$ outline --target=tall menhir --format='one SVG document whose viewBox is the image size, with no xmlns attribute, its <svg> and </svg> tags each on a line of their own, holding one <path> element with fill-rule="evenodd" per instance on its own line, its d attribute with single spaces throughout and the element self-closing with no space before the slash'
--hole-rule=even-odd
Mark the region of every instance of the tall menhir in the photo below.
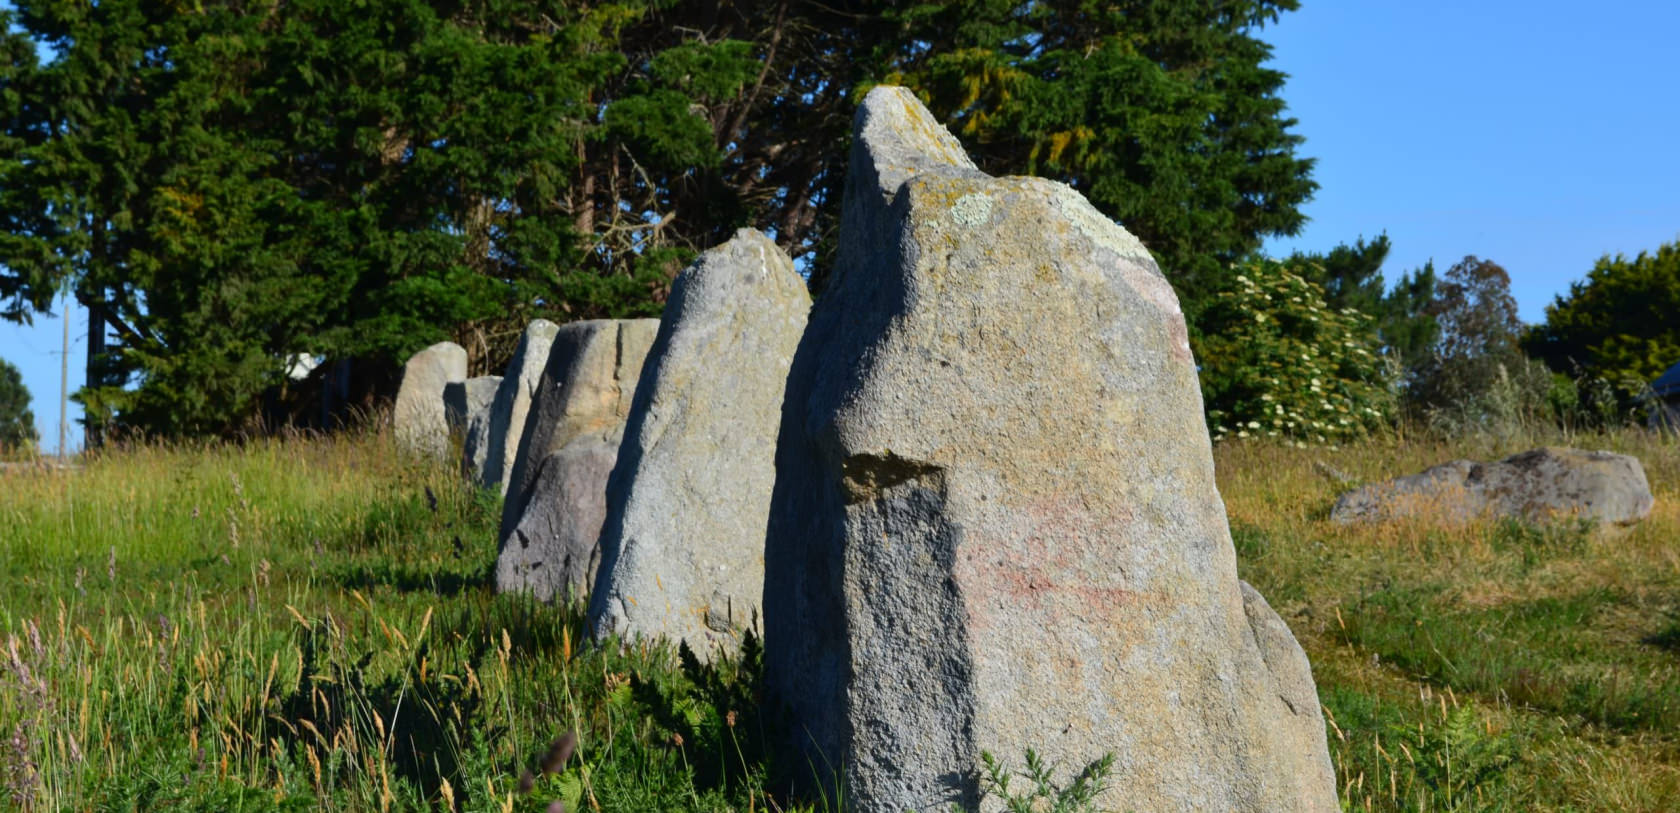
<svg viewBox="0 0 1680 813">
<path fill-rule="evenodd" d="M 1069 771 L 1111 752 L 1117 760 L 1101 809 L 1290 811 L 1338 809 L 1322 720 L 1306 657 L 1260 595 L 1239 582 L 1182 314 L 1173 292 L 1142 245 L 1067 186 L 1033 178 L 992 178 L 976 170 L 953 138 L 902 88 L 871 90 L 856 116 L 836 275 L 816 306 L 792 364 L 783 410 L 767 544 L 764 607 L 768 690 L 791 714 L 791 734 L 819 783 L 843 782 L 846 802 L 860 812 L 978 806 L 980 750 L 1017 760 L 1030 747 Z"/>
</svg>

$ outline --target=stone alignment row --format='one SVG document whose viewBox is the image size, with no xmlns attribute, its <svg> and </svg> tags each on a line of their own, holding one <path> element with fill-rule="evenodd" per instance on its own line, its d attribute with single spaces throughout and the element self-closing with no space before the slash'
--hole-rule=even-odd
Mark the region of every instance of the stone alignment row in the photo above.
<svg viewBox="0 0 1680 813">
<path fill-rule="evenodd" d="M 1069 187 L 1040 179 L 988 177 L 906 89 L 876 87 L 857 111 L 836 272 L 814 309 L 789 259 L 764 235 L 745 229 L 676 278 L 665 319 L 533 324 L 470 439 L 468 471 L 506 491 L 497 587 L 561 599 L 590 595 L 589 622 L 598 636 L 682 639 L 702 658 L 733 648 L 762 611 L 768 703 L 785 713 L 793 764 L 816 768 L 808 787 L 841 785 L 851 810 L 993 809 L 978 788 L 981 749 L 1014 759 L 1031 747 L 1068 772 L 1112 752 L 1116 768 L 1099 807 L 1144 810 L 1335 811 L 1335 785 L 1309 662 L 1283 621 L 1238 574 L 1178 299 L 1143 246 Z"/>
<path fill-rule="evenodd" d="M 520 437 L 520 448 L 509 476 L 500 533 L 501 549 L 495 577 L 499 591 L 526 590 L 543 600 L 582 598 L 592 585 L 599 560 L 598 538 L 606 513 L 604 486 L 614 464 L 641 369 L 658 327 L 658 319 L 596 320 L 570 323 L 557 329 Z"/>
</svg>

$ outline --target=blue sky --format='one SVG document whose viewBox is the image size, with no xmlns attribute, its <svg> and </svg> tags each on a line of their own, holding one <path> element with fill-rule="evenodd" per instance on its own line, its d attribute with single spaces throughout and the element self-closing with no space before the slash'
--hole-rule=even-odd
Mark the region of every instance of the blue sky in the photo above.
<svg viewBox="0 0 1680 813">
<path fill-rule="evenodd" d="M 1269 253 L 1322 249 L 1386 231 L 1393 245 L 1384 273 L 1390 279 L 1433 258 L 1439 272 L 1471 253 L 1508 269 L 1522 318 L 1541 322 L 1545 307 L 1605 254 L 1634 254 L 1680 238 L 1680 52 L 1672 39 L 1680 27 L 1680 3 L 1612 0 L 1597 4 L 1496 1 L 1383 3 L 1360 0 L 1304 0 L 1300 11 L 1286 15 L 1262 37 L 1275 46 L 1273 65 L 1291 76 L 1282 94 L 1306 141 L 1300 153 L 1319 159 L 1314 174 L 1322 189 L 1303 210 L 1312 219 L 1298 237 L 1268 241 Z"/>
<path fill-rule="evenodd" d="M 1275 49 L 1273 65 L 1291 76 L 1282 94 L 1306 141 L 1300 153 L 1319 159 L 1314 175 L 1322 188 L 1304 210 L 1311 219 L 1300 236 L 1267 241 L 1268 253 L 1329 249 L 1338 243 L 1386 232 L 1394 245 L 1384 272 L 1391 279 L 1432 259 L 1440 272 L 1469 253 L 1498 262 L 1508 269 L 1524 320 L 1540 321 L 1546 304 L 1586 274 L 1601 255 L 1649 250 L 1680 238 L 1680 55 L 1672 40 L 1680 25 L 1680 2 L 1612 0 L 1593 5 L 1536 0 L 1382 3 L 1365 0 L 1309 0 L 1261 34 Z M 46 450 L 57 446 L 60 320 L 39 316 L 31 329 L 0 322 L 0 355 L 22 369 Z M 85 313 L 73 320 L 70 389 L 79 388 L 86 333 Z M 80 433 L 72 429 L 71 446 L 80 447 Z"/>
</svg>

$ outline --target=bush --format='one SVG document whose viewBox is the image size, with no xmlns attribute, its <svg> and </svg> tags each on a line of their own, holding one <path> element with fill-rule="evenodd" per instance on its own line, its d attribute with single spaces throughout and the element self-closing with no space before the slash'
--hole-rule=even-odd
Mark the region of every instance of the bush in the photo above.
<svg viewBox="0 0 1680 813">
<path fill-rule="evenodd" d="M 1546 309 L 1546 321 L 1523 336 L 1523 347 L 1561 373 L 1600 378 L 1617 388 L 1624 404 L 1680 358 L 1680 322 L 1673 317 L 1680 304 L 1680 241 L 1660 246 L 1654 254 L 1642 253 L 1631 260 L 1622 255 L 1602 257 L 1583 281 L 1572 284 L 1567 296 L 1561 295 Z"/>
<path fill-rule="evenodd" d="M 1591 382 L 1560 381 L 1542 364 L 1525 356 L 1518 343 L 1523 330 L 1507 271 L 1495 262 L 1469 255 L 1446 272 L 1429 307 L 1441 330 L 1429 355 L 1408 378 L 1402 402 L 1409 417 L 1450 436 L 1482 431 L 1502 438 L 1546 422 L 1583 422 L 1581 384 Z M 1595 404 L 1590 390 L 1586 400 Z"/>
<path fill-rule="evenodd" d="M 0 455 L 11 455 L 32 452 L 38 440 L 38 435 L 30 408 L 31 397 L 17 368 L 7 361 L 0 359 Z"/>
<path fill-rule="evenodd" d="M 1378 352 L 1370 317 L 1348 308 L 1335 312 L 1325 306 L 1324 290 L 1282 262 L 1257 257 L 1242 264 L 1217 293 L 1200 322 L 1201 334 L 1195 341 L 1208 423 L 1215 438 L 1262 436 L 1323 443 L 1349 440 L 1389 423 L 1395 407 L 1388 362 Z"/>
<path fill-rule="evenodd" d="M 1506 438 L 1526 430 L 1566 420 L 1579 424 L 1599 422 L 1585 420 L 1578 382 L 1565 377 L 1560 382 L 1543 363 L 1514 354 L 1508 358 L 1492 361 L 1480 379 L 1460 378 L 1462 385 L 1453 391 L 1452 397 L 1421 405 L 1418 416 L 1431 429 L 1448 437 L 1481 432 L 1497 438 Z"/>
</svg>

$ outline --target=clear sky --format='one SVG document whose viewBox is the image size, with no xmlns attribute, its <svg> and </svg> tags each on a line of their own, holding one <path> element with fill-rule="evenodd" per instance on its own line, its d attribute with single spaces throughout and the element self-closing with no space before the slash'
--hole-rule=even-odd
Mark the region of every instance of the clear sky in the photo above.
<svg viewBox="0 0 1680 813">
<path fill-rule="evenodd" d="M 1545 306 L 1607 253 L 1634 254 L 1680 238 L 1680 50 L 1673 42 L 1680 25 L 1680 4 L 1664 0 L 1608 0 L 1595 4 L 1549 0 L 1474 0 L 1380 3 L 1369 0 L 1304 0 L 1303 7 L 1261 33 L 1275 48 L 1274 65 L 1291 76 L 1282 94 L 1306 141 L 1300 153 L 1319 159 L 1314 175 L 1322 188 L 1304 210 L 1312 219 L 1296 238 L 1267 241 L 1270 254 L 1319 249 L 1386 232 L 1394 246 L 1384 272 L 1390 279 L 1433 258 L 1440 272 L 1469 253 L 1498 262 L 1509 270 L 1523 318 L 1542 320 Z M 44 449 L 57 449 L 60 324 L 57 318 L 38 317 L 32 329 L 0 322 L 0 356 L 18 365 L 32 394 Z M 79 388 L 86 337 L 85 313 L 72 322 L 70 390 Z M 80 433 L 72 430 L 72 448 L 80 446 Z"/>
<path fill-rule="evenodd" d="M 60 349 L 63 342 L 63 323 L 56 310 L 52 315 L 36 314 L 33 326 L 21 326 L 0 319 L 0 358 L 10 362 L 18 368 L 33 399 L 32 408 L 43 451 L 53 453 L 58 450 L 59 404 L 61 361 Z M 88 322 L 85 310 L 75 309 L 71 323 L 68 392 L 73 394 L 85 380 L 84 373 Z M 80 407 L 73 402 L 68 402 L 68 441 L 72 452 L 81 448 Z"/>
<path fill-rule="evenodd" d="M 1393 246 L 1383 273 L 1390 279 L 1433 258 L 1438 273 L 1469 254 L 1496 261 L 1511 273 L 1513 292 L 1526 322 L 1542 321 L 1545 307 L 1605 254 L 1635 255 L 1680 238 L 1680 52 L 1673 40 L 1680 27 L 1680 4 L 1667 0 L 1612 0 L 1591 4 L 1535 0 L 1418 0 L 1401 4 L 1361 0 L 1303 0 L 1302 7 L 1261 34 L 1275 48 L 1273 65 L 1291 76 L 1282 94 L 1306 141 L 1300 153 L 1319 159 L 1313 175 L 1322 188 L 1304 210 L 1311 219 L 1300 236 L 1267 242 L 1269 253 L 1322 249 L 1386 231 Z"/>
</svg>

